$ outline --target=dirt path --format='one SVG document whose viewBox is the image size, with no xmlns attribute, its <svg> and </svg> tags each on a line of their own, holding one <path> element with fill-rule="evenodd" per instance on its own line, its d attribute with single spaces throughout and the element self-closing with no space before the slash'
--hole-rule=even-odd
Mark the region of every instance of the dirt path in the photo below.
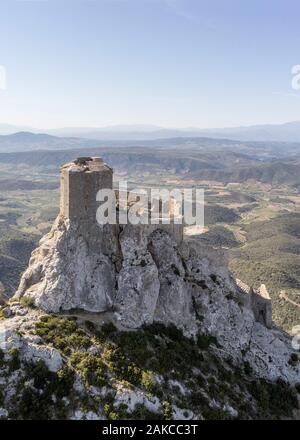
<svg viewBox="0 0 300 440">
<path fill-rule="evenodd" d="M 280 295 L 278 296 L 281 298 L 294 305 L 295 306 L 300 308 L 300 304 L 297 303 L 289 298 L 284 291 L 281 291 Z"/>
</svg>

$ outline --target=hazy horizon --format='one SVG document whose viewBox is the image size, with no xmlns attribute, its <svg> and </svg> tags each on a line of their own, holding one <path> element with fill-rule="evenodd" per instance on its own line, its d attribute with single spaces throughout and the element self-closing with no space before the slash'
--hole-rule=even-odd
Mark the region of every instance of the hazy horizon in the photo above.
<svg viewBox="0 0 300 440">
<path fill-rule="evenodd" d="M 276 123 L 265 123 L 257 124 L 239 125 L 207 127 L 187 126 L 170 126 L 158 125 L 150 123 L 136 123 L 124 124 L 118 123 L 99 126 L 63 126 L 65 125 L 57 126 L 42 127 L 24 126 L 20 126 L 14 123 L 0 122 L 0 129 L 3 127 L 9 127 L 18 129 L 18 131 L 29 131 L 37 132 L 39 129 L 42 132 L 60 130 L 108 130 L 124 130 L 125 131 L 135 129 L 138 131 L 145 131 L 145 132 L 153 130 L 191 130 L 208 131 L 232 129 L 271 126 L 283 126 L 293 124 L 300 124 L 300 117 L 299 120 L 293 120 Z"/>
</svg>

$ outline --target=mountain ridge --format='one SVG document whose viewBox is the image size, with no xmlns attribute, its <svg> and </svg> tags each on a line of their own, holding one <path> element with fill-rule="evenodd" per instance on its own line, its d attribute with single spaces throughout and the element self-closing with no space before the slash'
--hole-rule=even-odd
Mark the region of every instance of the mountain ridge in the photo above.
<svg viewBox="0 0 300 440">
<path fill-rule="evenodd" d="M 209 129 L 193 127 L 171 128 L 148 124 L 123 124 L 100 127 L 69 127 L 42 129 L 20 127 L 7 124 L 0 124 L 0 134 L 10 134 L 20 131 L 29 131 L 36 133 L 50 134 L 54 136 L 67 137 L 82 137 L 100 141 L 111 140 L 152 140 L 160 138 L 167 139 L 174 137 L 197 137 L 202 136 L 216 138 L 228 138 L 233 140 L 248 141 L 300 142 L 300 121 L 292 121 L 279 124 L 260 124 L 245 126 L 241 126 L 217 128 L 209 128 Z"/>
</svg>

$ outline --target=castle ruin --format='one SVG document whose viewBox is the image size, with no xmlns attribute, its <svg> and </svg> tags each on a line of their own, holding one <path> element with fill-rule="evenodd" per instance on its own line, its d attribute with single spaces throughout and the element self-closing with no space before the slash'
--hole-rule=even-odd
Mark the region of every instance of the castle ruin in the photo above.
<svg viewBox="0 0 300 440">
<path fill-rule="evenodd" d="M 102 189 L 113 189 L 113 171 L 100 157 L 80 157 L 75 160 L 62 166 L 60 173 L 60 215 L 64 218 L 69 219 L 70 222 L 74 221 L 81 225 L 83 230 L 88 232 L 96 226 L 96 213 L 100 203 L 96 200 L 98 191 Z M 170 214 L 170 223 L 164 223 L 161 202 L 159 212 L 154 213 L 150 204 L 148 208 L 149 219 L 156 217 L 156 224 L 150 223 L 146 225 L 139 225 L 143 230 L 150 234 L 157 229 L 161 229 L 169 233 L 179 245 L 183 239 L 183 224 L 174 222 L 174 215 Z M 119 191 L 115 189 L 116 211 L 122 208 L 119 203 L 120 197 Z M 116 235 L 122 231 L 122 226 L 119 222 L 115 228 Z M 129 207 L 133 202 L 128 200 L 127 206 Z"/>
<path fill-rule="evenodd" d="M 235 280 L 241 292 L 244 294 L 245 304 L 249 309 L 251 309 L 257 322 L 259 322 L 268 328 L 272 328 L 272 304 L 270 296 L 265 285 L 263 283 L 259 289 L 255 289 L 249 286 L 238 279 Z"/>
<path fill-rule="evenodd" d="M 119 222 L 102 224 L 97 222 L 97 212 L 101 202 L 97 201 L 98 191 L 104 189 L 112 190 L 115 211 L 130 209 L 130 198 L 127 192 L 121 196 L 113 188 L 113 170 L 99 158 L 87 157 L 80 157 L 61 167 L 61 189 L 60 212 L 50 232 L 42 238 L 38 248 L 33 251 L 28 268 L 22 276 L 19 287 L 14 297 L 17 301 L 24 296 L 32 297 L 36 306 L 47 312 L 59 313 L 64 311 L 77 310 L 94 313 L 113 312 L 116 319 L 126 328 L 136 328 L 155 322 L 174 323 L 192 333 L 197 327 L 193 313 L 195 302 L 200 301 L 212 291 L 236 291 L 245 308 L 251 311 L 254 319 L 266 327 L 272 328 L 272 313 L 271 300 L 264 285 L 258 290 L 251 289 L 242 282 L 234 281 L 220 259 L 220 251 L 217 258 L 210 255 L 211 249 L 199 246 L 188 241 L 183 241 L 183 222 L 178 222 L 170 205 L 170 222 L 166 223 L 157 200 L 143 207 L 147 210 L 150 218 L 158 220 L 155 224 L 126 224 Z M 223 285 L 218 282 L 217 272 L 224 281 Z M 124 208 L 121 203 L 127 201 Z"/>
<path fill-rule="evenodd" d="M 99 240 L 95 237 L 96 218 L 96 214 L 99 203 L 97 200 L 97 194 L 100 189 L 113 189 L 113 169 L 103 162 L 102 158 L 96 157 L 80 157 L 70 163 L 66 164 L 61 167 L 61 190 L 60 215 L 71 222 L 75 221 L 80 227 L 87 240 L 92 241 L 92 246 Z M 256 320 L 268 328 L 272 328 L 272 304 L 268 291 L 263 284 L 258 290 L 248 286 L 240 280 L 236 280 L 237 285 L 242 293 L 247 294 L 244 298 L 245 304 L 253 313 Z M 166 231 L 175 241 L 179 246 L 183 240 L 184 230 L 183 223 L 179 224 L 174 221 L 174 216 L 170 216 L 171 220 L 169 224 L 163 223 L 163 211 L 161 201 L 159 201 L 159 212 L 153 212 L 153 207 L 149 203 L 148 210 L 149 218 L 154 216 L 158 218 L 158 224 L 138 225 L 146 235 L 150 235 L 154 231 L 158 229 Z M 116 211 L 123 209 L 120 200 L 124 200 L 124 194 L 120 195 L 119 191 L 115 189 Z M 123 225 L 122 224 L 112 225 L 112 235 L 117 237 L 123 230 Z M 128 194 L 126 194 L 126 209 L 128 209 L 134 201 L 128 199 Z M 110 240 L 111 246 L 114 240 Z"/>
</svg>

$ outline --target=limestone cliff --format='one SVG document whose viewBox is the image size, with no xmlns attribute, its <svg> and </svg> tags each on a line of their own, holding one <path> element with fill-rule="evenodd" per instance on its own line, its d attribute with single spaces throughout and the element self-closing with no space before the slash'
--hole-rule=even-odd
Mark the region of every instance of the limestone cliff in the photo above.
<svg viewBox="0 0 300 440">
<path fill-rule="evenodd" d="M 95 220 L 96 181 L 111 185 L 112 171 L 98 159 L 82 158 L 62 169 L 62 199 L 61 212 L 51 230 L 33 253 L 15 296 L 0 309 L 0 418 L 148 418 L 183 418 L 187 419 L 234 418 L 296 418 L 300 386 L 300 367 L 298 351 L 293 348 L 291 338 L 272 324 L 270 299 L 265 288 L 256 291 L 235 280 L 229 272 L 222 255 L 191 240 L 178 240 L 172 229 L 149 225 L 98 225 Z M 89 190 L 87 201 L 81 208 L 74 202 L 79 188 L 83 195 Z"/>
</svg>

